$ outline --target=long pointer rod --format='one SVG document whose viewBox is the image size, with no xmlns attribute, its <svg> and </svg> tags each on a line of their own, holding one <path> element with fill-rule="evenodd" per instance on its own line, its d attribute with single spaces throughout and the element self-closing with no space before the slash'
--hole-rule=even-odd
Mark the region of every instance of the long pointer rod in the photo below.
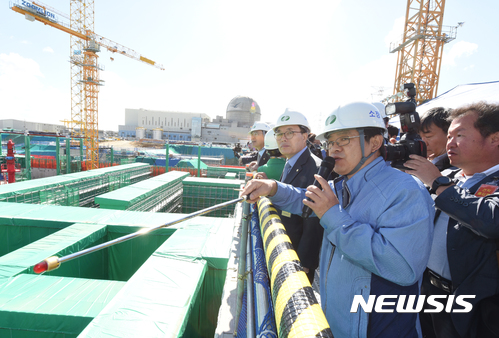
<svg viewBox="0 0 499 338">
<path fill-rule="evenodd" d="M 144 228 L 138 231 L 92 247 L 67 255 L 62 257 L 52 256 L 35 265 L 33 269 L 35 273 L 39 274 L 46 271 L 50 271 L 58 268 L 61 263 L 77 258 L 82 256 L 123 242 L 148 233 L 152 232 L 161 228 L 167 227 L 184 221 L 210 212 L 242 201 L 246 199 L 246 195 L 236 199 L 215 205 L 190 214 L 174 221 L 153 227 L 149 228 Z"/>
</svg>

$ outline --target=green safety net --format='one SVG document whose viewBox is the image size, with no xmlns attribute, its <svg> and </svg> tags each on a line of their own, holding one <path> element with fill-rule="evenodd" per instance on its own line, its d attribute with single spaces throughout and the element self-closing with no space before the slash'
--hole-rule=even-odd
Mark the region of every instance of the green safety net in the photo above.
<svg viewBox="0 0 499 338">
<path fill-rule="evenodd" d="M 189 213 L 202 209 L 227 201 L 235 199 L 239 197 L 239 190 L 244 182 L 241 180 L 231 180 L 208 178 L 200 178 L 190 177 L 183 180 L 182 212 Z M 235 206 L 231 205 L 211 212 L 207 215 L 214 217 L 226 217 L 229 215 L 233 214 Z"/>
</svg>

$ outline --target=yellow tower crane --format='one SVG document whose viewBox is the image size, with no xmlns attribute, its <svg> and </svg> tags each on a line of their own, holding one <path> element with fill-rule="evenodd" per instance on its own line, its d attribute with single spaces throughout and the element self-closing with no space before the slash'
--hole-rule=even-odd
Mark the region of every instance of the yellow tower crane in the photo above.
<svg viewBox="0 0 499 338">
<path fill-rule="evenodd" d="M 405 23 L 402 41 L 395 42 L 390 45 L 390 53 L 398 52 L 397 65 L 394 88 L 394 96 L 388 98 L 397 101 L 403 100 L 399 93 L 403 85 L 410 82 L 415 84 L 417 91 L 416 102 L 420 104 L 427 100 L 434 98 L 437 94 L 441 63 L 444 44 L 456 39 L 457 28 L 461 25 L 451 27 L 442 25 L 445 5 L 445 0 L 408 0 L 407 5 Z"/>
<path fill-rule="evenodd" d="M 94 0 L 70 0 L 70 16 L 63 14 L 52 8 L 37 1 L 22 0 L 11 2 L 10 8 L 14 11 L 25 16 L 27 20 L 41 22 L 70 34 L 71 39 L 70 46 L 71 81 L 71 119 L 64 121 L 68 126 L 73 136 L 83 136 L 86 149 L 86 170 L 99 168 L 98 127 L 98 97 L 99 87 L 103 82 L 99 76 L 99 71 L 103 69 L 98 65 L 98 54 L 101 46 L 108 50 L 148 64 L 160 69 L 164 70 L 163 66 L 122 45 L 94 33 Z M 63 18 L 71 20 L 69 24 Z"/>
</svg>

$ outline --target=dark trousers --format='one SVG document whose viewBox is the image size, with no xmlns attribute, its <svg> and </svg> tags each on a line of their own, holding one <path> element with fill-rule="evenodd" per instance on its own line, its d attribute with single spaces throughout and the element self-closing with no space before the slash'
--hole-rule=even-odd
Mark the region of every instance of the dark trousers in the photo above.
<svg viewBox="0 0 499 338">
<path fill-rule="evenodd" d="M 422 332 L 424 338 L 459 338 L 460 336 L 454 326 L 450 313 L 443 311 L 439 313 L 425 313 L 421 310 L 420 315 L 420 320 Z M 427 268 L 424 274 L 421 290 L 421 294 L 426 296 L 433 295 L 450 295 L 451 293 L 443 290 L 431 284 L 430 279 L 429 271 Z M 423 309 L 434 309 L 425 302 Z M 445 308 L 446 302 L 442 303 Z"/>
</svg>

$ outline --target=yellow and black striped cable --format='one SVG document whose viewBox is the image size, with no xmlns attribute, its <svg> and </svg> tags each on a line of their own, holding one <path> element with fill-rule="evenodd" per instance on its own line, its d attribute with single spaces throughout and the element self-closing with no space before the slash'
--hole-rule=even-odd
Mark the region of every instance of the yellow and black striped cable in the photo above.
<svg viewBox="0 0 499 338">
<path fill-rule="evenodd" d="M 258 203 L 259 219 L 269 276 L 276 319 L 276 323 L 279 337 L 288 338 L 333 337 L 332 333 L 324 314 L 316 299 L 309 281 L 301 266 L 300 262 L 276 210 L 267 198 L 261 198 Z"/>
</svg>

